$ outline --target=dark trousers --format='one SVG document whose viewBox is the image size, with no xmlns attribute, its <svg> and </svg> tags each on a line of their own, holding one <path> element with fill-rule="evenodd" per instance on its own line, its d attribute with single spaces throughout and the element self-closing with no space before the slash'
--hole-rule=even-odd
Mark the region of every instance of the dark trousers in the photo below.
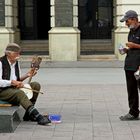
<svg viewBox="0 0 140 140">
<path fill-rule="evenodd" d="M 25 110 L 28 109 L 29 106 L 34 105 L 36 101 L 38 96 L 38 92 L 33 92 L 33 97 L 29 100 L 27 96 L 25 95 L 24 91 L 21 90 L 16 88 L 9 88 L 2 90 L 0 93 L 0 100 L 7 101 L 12 104 L 15 105 L 21 105 Z M 36 82 L 31 82 L 30 84 L 31 88 L 35 90 L 40 91 L 40 84 Z"/>
<path fill-rule="evenodd" d="M 128 97 L 129 109 L 130 107 L 129 113 L 134 116 L 137 117 L 139 114 L 139 101 L 138 86 L 138 82 L 135 78 L 134 73 L 134 71 L 125 70 L 126 80 L 127 87 Z"/>
</svg>

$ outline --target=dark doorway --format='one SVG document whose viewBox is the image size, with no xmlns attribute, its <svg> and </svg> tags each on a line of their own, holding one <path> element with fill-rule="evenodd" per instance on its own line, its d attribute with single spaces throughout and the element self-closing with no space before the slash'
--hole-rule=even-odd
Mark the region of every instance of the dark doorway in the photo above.
<svg viewBox="0 0 140 140">
<path fill-rule="evenodd" d="M 110 0 L 79 0 L 79 28 L 81 31 L 81 38 L 84 39 L 111 39 L 111 35 L 113 26 L 113 2 Z"/>
<path fill-rule="evenodd" d="M 48 38 L 48 32 L 50 29 L 50 0 L 19 0 L 19 25 L 21 36 L 21 40 L 47 40 Z"/>
</svg>

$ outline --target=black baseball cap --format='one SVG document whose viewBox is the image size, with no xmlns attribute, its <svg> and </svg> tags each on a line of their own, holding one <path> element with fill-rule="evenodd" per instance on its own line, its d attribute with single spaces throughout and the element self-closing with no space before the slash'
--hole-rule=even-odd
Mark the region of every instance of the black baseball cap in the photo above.
<svg viewBox="0 0 140 140">
<path fill-rule="evenodd" d="M 134 11 L 132 10 L 130 10 L 126 12 L 124 16 L 120 21 L 121 22 L 127 21 L 128 19 L 133 18 L 138 18 L 138 14 Z"/>
</svg>

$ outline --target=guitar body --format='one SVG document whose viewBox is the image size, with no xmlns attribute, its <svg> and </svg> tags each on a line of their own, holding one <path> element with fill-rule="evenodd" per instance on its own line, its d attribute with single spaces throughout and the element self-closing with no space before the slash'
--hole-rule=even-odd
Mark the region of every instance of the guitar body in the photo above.
<svg viewBox="0 0 140 140">
<path fill-rule="evenodd" d="M 29 99 L 31 99 L 33 96 L 33 91 L 31 90 L 31 86 L 28 84 L 24 84 L 24 87 L 19 89 L 23 91 L 24 91 L 24 92 L 28 98 Z"/>
<path fill-rule="evenodd" d="M 42 58 L 37 56 L 36 54 L 32 59 L 31 64 L 32 75 L 33 75 L 34 72 L 40 68 L 40 63 L 42 62 Z M 31 88 L 30 83 L 32 79 L 32 77 L 33 76 L 29 77 L 29 79 L 28 84 L 24 84 L 24 87 L 19 89 L 23 91 L 24 91 L 24 92 L 30 100 L 33 96 L 33 91 L 35 91 Z"/>
</svg>

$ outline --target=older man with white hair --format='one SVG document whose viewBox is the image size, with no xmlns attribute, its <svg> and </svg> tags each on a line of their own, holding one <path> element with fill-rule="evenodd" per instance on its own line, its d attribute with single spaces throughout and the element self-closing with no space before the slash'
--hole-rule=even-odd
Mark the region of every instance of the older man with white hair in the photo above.
<svg viewBox="0 0 140 140">
<path fill-rule="evenodd" d="M 28 121 L 30 120 L 37 121 L 37 123 L 41 125 L 45 125 L 51 122 L 47 116 L 42 116 L 34 106 L 38 96 L 38 92 L 33 92 L 33 96 L 30 100 L 27 96 L 24 91 L 19 88 L 23 88 L 24 85 L 22 81 L 31 76 L 32 72 L 30 71 L 25 74 L 26 75 L 20 76 L 20 69 L 18 61 L 18 59 L 20 56 L 21 48 L 18 44 L 14 43 L 9 43 L 11 44 L 8 44 L 5 50 L 5 54 L 4 56 L 0 58 L 0 100 L 9 102 L 10 103 L 14 105 L 20 105 L 26 110 L 25 114 L 23 118 L 24 121 Z M 39 91 L 40 89 L 40 84 L 37 82 L 31 82 L 30 84 L 31 88 L 35 91 Z"/>
</svg>

